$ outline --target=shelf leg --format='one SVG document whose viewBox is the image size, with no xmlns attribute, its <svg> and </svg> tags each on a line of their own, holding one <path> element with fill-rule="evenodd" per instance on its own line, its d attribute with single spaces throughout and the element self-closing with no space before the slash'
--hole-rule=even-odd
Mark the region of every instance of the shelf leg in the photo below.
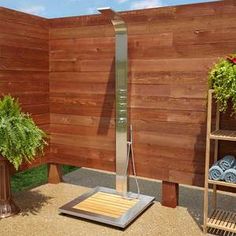
<svg viewBox="0 0 236 236">
<path fill-rule="evenodd" d="M 209 191 L 208 178 L 209 162 L 210 161 L 206 161 L 205 170 L 205 180 L 204 197 L 204 214 L 203 227 L 203 231 L 206 235 L 207 231 L 207 226 L 208 210 L 208 189 Z M 206 160 L 209 160 L 210 156 L 210 141 L 211 140 L 207 139 L 206 146 Z"/>
<path fill-rule="evenodd" d="M 207 129 L 206 140 L 206 144 L 205 163 L 205 179 L 204 198 L 204 203 L 203 222 L 203 231 L 206 235 L 207 231 L 207 227 L 208 211 L 208 202 L 209 204 L 208 197 L 208 189 L 209 191 L 208 178 L 209 167 L 210 157 L 210 139 L 211 127 L 212 109 L 212 92 L 209 91 L 208 94 L 208 98 L 207 117 Z"/>
<path fill-rule="evenodd" d="M 213 185 L 213 194 L 212 201 L 214 210 L 215 209 L 217 208 L 217 186 L 215 185 Z M 214 153 L 214 163 L 217 161 L 218 157 L 218 140 L 215 140 Z"/>
<path fill-rule="evenodd" d="M 219 105 L 217 102 L 216 113 L 216 117 L 215 130 L 219 130 L 220 128 L 220 118 Z M 216 209 L 217 207 L 217 185 L 213 185 L 213 198 L 212 200 L 213 204 L 213 208 Z M 214 164 L 218 159 L 218 155 L 219 145 L 219 141 L 217 140 L 215 140 L 214 147 Z"/>
<path fill-rule="evenodd" d="M 215 185 L 213 185 L 213 195 L 212 204 L 214 209 L 218 208 L 217 207 L 217 186 Z"/>
</svg>

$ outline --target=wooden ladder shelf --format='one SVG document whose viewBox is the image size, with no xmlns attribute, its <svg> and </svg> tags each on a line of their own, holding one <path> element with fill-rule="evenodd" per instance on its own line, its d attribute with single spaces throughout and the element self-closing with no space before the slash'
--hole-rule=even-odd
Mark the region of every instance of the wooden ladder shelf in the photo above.
<svg viewBox="0 0 236 236">
<path fill-rule="evenodd" d="M 220 130 L 220 117 L 219 106 L 217 103 L 216 113 L 216 117 L 215 130 L 211 132 L 212 120 L 212 110 L 213 90 L 209 90 L 208 95 L 207 121 L 206 149 L 205 170 L 205 179 L 204 202 L 204 226 L 203 224 L 204 233 L 207 233 L 207 228 L 212 228 L 227 231 L 232 233 L 236 233 L 236 212 L 225 211 L 221 209 L 217 209 L 217 185 L 231 187 L 235 187 L 236 189 L 236 184 L 220 181 L 209 180 L 208 175 L 209 170 L 210 166 L 210 141 L 213 140 L 215 141 L 214 146 L 214 162 L 216 162 L 218 157 L 218 141 L 221 140 L 232 141 L 236 141 L 236 131 L 226 130 Z M 208 196 L 209 192 L 209 184 L 213 184 L 213 206 L 214 210 L 210 215 L 208 214 L 209 210 Z"/>
</svg>

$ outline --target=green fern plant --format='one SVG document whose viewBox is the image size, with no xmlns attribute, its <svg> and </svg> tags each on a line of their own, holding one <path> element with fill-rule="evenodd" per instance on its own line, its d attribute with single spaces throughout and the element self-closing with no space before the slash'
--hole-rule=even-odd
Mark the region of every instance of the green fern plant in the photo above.
<svg viewBox="0 0 236 236">
<path fill-rule="evenodd" d="M 19 104 L 17 100 L 10 96 L 4 96 L 0 101 L 0 155 L 6 158 L 9 162 L 13 164 L 17 171 L 23 161 L 30 162 L 35 159 L 36 155 L 43 154 L 43 147 L 47 144 L 46 139 L 46 134 L 39 128 L 37 126 L 29 115 L 22 112 Z"/>
<path fill-rule="evenodd" d="M 228 109 L 229 102 L 232 102 L 232 107 L 233 111 L 232 114 L 236 114 L 236 54 L 233 54 L 226 58 L 222 58 L 216 63 L 212 69 L 209 74 L 209 84 L 210 88 L 214 89 L 216 101 L 219 103 L 219 108 L 220 112 L 224 112 Z"/>
</svg>

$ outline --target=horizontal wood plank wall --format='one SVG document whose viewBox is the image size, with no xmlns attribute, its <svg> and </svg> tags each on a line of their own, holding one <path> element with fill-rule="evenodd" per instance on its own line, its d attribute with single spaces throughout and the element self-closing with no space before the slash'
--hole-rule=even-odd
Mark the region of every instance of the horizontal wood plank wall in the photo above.
<svg viewBox="0 0 236 236">
<path fill-rule="evenodd" d="M 24 112 L 30 113 L 37 124 L 43 129 L 48 132 L 49 130 L 49 75 L 48 77 L 49 65 L 48 24 L 46 19 L 3 8 L 0 7 L 0 87 L 0 95 L 9 94 L 18 98 L 22 106 Z M 46 162 L 46 157 L 42 158 L 38 158 L 32 165 L 37 165 Z M 22 169 L 28 168 L 28 165 L 23 165 Z M 45 152 L 49 154 L 49 149 Z"/>
<path fill-rule="evenodd" d="M 229 1 L 209 3 L 126 12 L 121 14 L 128 23 L 129 47 L 129 79 L 130 101 L 130 118 L 134 132 L 134 150 L 138 175 L 177 183 L 199 185 L 203 184 L 206 123 L 207 74 L 209 69 L 219 57 L 235 51 L 236 29 L 236 1 Z M 75 17 L 55 19 L 50 19 L 50 83 L 51 135 L 51 161 L 68 164 L 110 170 L 115 170 L 115 140 L 114 117 L 115 106 L 114 97 L 114 29 L 107 19 L 100 15 Z"/>
</svg>

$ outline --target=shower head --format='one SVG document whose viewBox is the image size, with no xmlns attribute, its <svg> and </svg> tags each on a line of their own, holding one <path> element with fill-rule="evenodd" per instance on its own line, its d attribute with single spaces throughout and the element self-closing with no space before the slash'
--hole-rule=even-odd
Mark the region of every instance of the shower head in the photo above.
<svg viewBox="0 0 236 236">
<path fill-rule="evenodd" d="M 118 16 L 117 13 L 110 8 L 109 7 L 105 7 L 103 8 L 98 8 L 97 10 L 102 14 L 111 20 L 112 20 L 116 17 Z"/>
<path fill-rule="evenodd" d="M 116 33 L 120 34 L 127 33 L 127 27 L 125 22 L 122 17 L 121 17 L 119 13 L 115 12 L 115 11 L 108 7 L 104 8 L 98 8 L 97 10 L 112 22 L 113 25 L 116 32 Z"/>
</svg>

